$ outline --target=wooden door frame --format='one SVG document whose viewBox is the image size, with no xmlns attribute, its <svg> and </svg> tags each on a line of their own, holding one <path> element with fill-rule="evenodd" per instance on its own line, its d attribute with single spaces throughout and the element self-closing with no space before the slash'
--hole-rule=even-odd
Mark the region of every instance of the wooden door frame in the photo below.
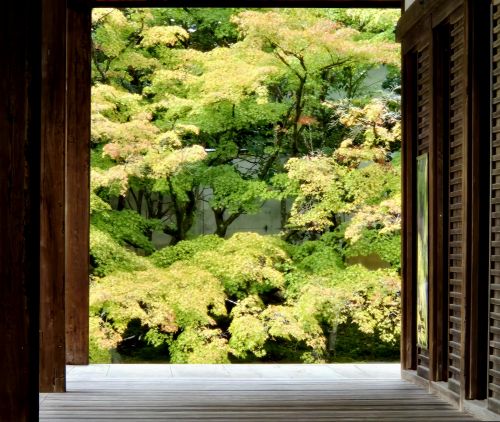
<svg viewBox="0 0 500 422">
<path fill-rule="evenodd" d="M 180 7 L 184 6 L 259 7 L 382 7 L 401 8 L 400 0 L 274 0 L 270 2 L 262 0 L 246 0 L 236 3 L 232 0 L 199 0 L 195 1 L 183 0 L 168 1 L 162 0 L 73 0 L 68 4 L 68 65 L 67 84 L 68 88 L 67 147 L 66 203 L 67 209 L 66 230 L 67 234 L 66 283 L 66 349 L 67 363 L 80 364 L 88 364 L 88 290 L 86 284 L 88 261 L 81 258 L 86 250 L 88 256 L 89 209 L 84 204 L 89 202 L 90 101 L 90 16 L 92 7 Z"/>
<path fill-rule="evenodd" d="M 0 184 L 4 201 L 0 226 L 3 237 L 0 250 L 2 270 L 0 322 L 5 335 L 0 347 L 3 356 L 0 365 L 2 369 L 0 419 L 22 421 L 38 419 L 38 381 L 42 391 L 65 391 L 65 361 L 86 364 L 87 343 L 88 303 L 88 283 L 85 270 L 88 247 L 88 216 L 87 199 L 89 194 L 90 90 L 90 12 L 92 7 L 285 7 L 401 7 L 400 0 L 247 0 L 240 2 L 220 0 L 16 0 L 5 2 L 4 13 L 7 21 L 0 29 L 0 50 L 4 61 L 0 69 L 0 84 L 2 88 L 0 99 L 0 154 L 5 160 L 0 171 Z"/>
<path fill-rule="evenodd" d="M 68 130 L 67 157 L 68 166 L 66 200 L 68 210 L 66 223 L 68 250 L 66 280 L 66 317 L 67 363 L 88 364 L 88 288 L 85 292 L 83 272 L 88 262 L 81 259 L 84 250 L 88 250 L 88 236 L 83 235 L 89 231 L 88 208 L 82 206 L 84 199 L 88 203 L 89 191 L 90 109 L 90 48 L 89 44 L 91 28 L 89 18 L 91 9 L 95 7 L 183 7 L 187 6 L 232 7 L 354 7 L 372 7 L 401 8 L 400 0 L 274 0 L 270 2 L 263 0 L 246 0 L 236 3 L 232 0 L 199 0 L 195 1 L 183 0 L 168 1 L 162 0 L 75 0 L 69 4 L 68 13 L 70 24 L 68 34 L 68 66 L 72 71 L 67 74 L 68 87 L 68 113 L 67 132 Z M 73 107 L 76 103 L 79 110 Z"/>
</svg>

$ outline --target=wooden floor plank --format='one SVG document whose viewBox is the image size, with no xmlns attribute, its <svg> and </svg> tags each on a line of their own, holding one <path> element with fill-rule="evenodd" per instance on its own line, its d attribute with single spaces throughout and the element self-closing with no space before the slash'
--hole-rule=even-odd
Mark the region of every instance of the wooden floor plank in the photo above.
<svg viewBox="0 0 500 422">
<path fill-rule="evenodd" d="M 177 421 L 413 421 L 472 421 L 471 417 L 458 411 L 450 405 L 412 384 L 401 380 L 396 366 L 366 365 L 271 365 L 233 365 L 192 366 L 164 365 L 130 365 L 94 366 L 68 367 L 68 392 L 61 394 L 43 394 L 40 404 L 40 421 Z M 271 374 L 266 377 L 266 370 Z"/>
</svg>

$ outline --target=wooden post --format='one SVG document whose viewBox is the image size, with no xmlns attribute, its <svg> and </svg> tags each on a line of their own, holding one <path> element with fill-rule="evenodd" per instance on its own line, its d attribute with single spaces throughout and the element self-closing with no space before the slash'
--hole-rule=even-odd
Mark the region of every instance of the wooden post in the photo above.
<svg viewBox="0 0 500 422">
<path fill-rule="evenodd" d="M 0 55 L 2 62 L 0 69 L 0 265 L 0 329 L 2 337 L 0 344 L 0 420 L 21 422 L 38 420 L 38 325 L 39 251 L 40 119 L 40 59 L 40 21 L 41 1 L 18 0 L 2 4 L 2 24 L 0 28 Z"/>
<path fill-rule="evenodd" d="M 40 392 L 63 392 L 65 388 L 65 255 L 65 154 L 66 132 L 66 0 L 45 0 L 42 15 L 42 63 L 41 136 L 41 188 L 40 215 L 41 219 L 40 248 L 40 373 Z"/>
<path fill-rule="evenodd" d="M 487 328 L 489 324 L 488 315 L 489 225 L 490 166 L 485 164 L 490 162 L 490 139 L 491 123 L 490 100 L 491 91 L 490 72 L 490 50 L 491 46 L 490 35 L 490 25 L 484 24 L 491 21 L 490 1 L 486 0 L 468 1 L 469 27 L 469 68 L 471 97 L 469 114 L 472 118 L 469 127 L 469 144 L 471 160 L 470 217 L 470 235 L 469 242 L 470 258 L 468 268 L 468 315 L 469 329 L 468 352 L 469 358 L 467 362 L 466 399 L 487 399 L 488 371 L 488 362 L 485 358 L 488 354 L 488 335 Z"/>
<path fill-rule="evenodd" d="M 68 364 L 88 365 L 88 354 L 89 316 L 88 312 L 89 290 L 89 244 L 90 144 L 90 102 L 91 66 L 90 62 L 91 46 L 91 12 L 89 8 L 76 9 L 69 6 L 68 13 L 67 61 L 68 66 L 67 103 L 66 201 L 66 360 Z"/>
<path fill-rule="evenodd" d="M 439 139 L 436 132 L 439 127 L 440 116 L 437 104 L 442 94 L 443 88 L 438 80 L 439 67 L 437 57 L 442 53 L 439 49 L 434 35 L 435 29 L 429 28 L 430 35 L 429 42 L 431 74 L 430 89 L 430 106 L 432 110 L 430 114 L 430 124 L 431 130 L 428 155 L 429 159 L 428 191 L 429 196 L 428 203 L 429 222 L 428 269 L 428 332 L 429 372 L 428 377 L 429 381 L 437 381 L 439 346 L 439 330 L 442 325 L 439 318 L 440 304 L 439 299 L 441 275 L 439 272 L 441 268 L 439 254 L 443 252 L 441 227 L 442 219 L 442 206 L 443 192 L 441 184 L 442 180 L 441 155 L 440 147 L 443 141 Z"/>
<path fill-rule="evenodd" d="M 414 248 L 414 200 L 414 164 L 415 148 L 414 144 L 415 134 L 416 94 L 416 56 L 412 53 L 406 53 L 403 57 L 403 88 L 402 103 L 403 117 L 402 168 L 402 282 L 401 290 L 402 320 L 401 363 L 402 369 L 416 369 L 416 338 L 415 315 Z"/>
</svg>

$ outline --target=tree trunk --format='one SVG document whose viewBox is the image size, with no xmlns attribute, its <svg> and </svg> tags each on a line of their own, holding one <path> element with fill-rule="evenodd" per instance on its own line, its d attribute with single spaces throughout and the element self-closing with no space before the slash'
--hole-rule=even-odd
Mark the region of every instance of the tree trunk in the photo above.
<svg viewBox="0 0 500 422">
<path fill-rule="evenodd" d="M 189 231 L 194 223 L 196 211 L 196 188 L 190 191 L 186 192 L 188 200 L 184 203 L 181 202 L 175 193 L 172 182 L 168 179 L 168 183 L 170 188 L 170 194 L 174 210 L 174 216 L 176 225 L 175 228 L 171 228 L 167 227 L 163 229 L 164 233 L 172 237 L 170 244 L 174 245 L 180 241 L 186 239 Z"/>
<path fill-rule="evenodd" d="M 225 209 L 216 209 L 212 208 L 216 224 L 216 229 L 214 234 L 222 238 L 225 238 L 227 231 L 229 227 L 238 217 L 242 215 L 242 212 L 237 212 L 232 214 L 225 220 L 224 217 Z"/>
<path fill-rule="evenodd" d="M 287 200 L 288 199 L 284 198 L 280 201 L 280 220 L 281 229 L 284 229 L 288 220 L 289 216 L 289 214 L 287 210 Z"/>
<path fill-rule="evenodd" d="M 119 211 L 123 211 L 121 210 L 125 209 L 126 202 L 125 201 L 125 197 L 121 195 L 118 198 L 117 206 L 117 210 Z"/>
<path fill-rule="evenodd" d="M 225 210 L 223 209 L 216 209 L 212 208 L 214 215 L 216 225 L 216 229 L 214 233 L 216 235 L 222 238 L 224 238 L 226 234 L 227 230 L 227 226 L 224 223 L 224 214 Z"/>
<path fill-rule="evenodd" d="M 296 96 L 295 113 L 292 130 L 292 155 L 294 156 L 298 155 L 300 147 L 300 135 L 299 122 L 301 117 L 303 106 L 303 99 L 305 87 L 307 76 L 305 75 L 304 77 L 299 79 L 299 86 L 296 92 Z"/>
</svg>

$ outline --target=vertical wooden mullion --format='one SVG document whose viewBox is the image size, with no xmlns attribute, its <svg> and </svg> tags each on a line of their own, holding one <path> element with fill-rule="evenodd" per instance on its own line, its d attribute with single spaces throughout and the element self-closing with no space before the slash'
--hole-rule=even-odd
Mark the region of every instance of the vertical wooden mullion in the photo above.
<svg viewBox="0 0 500 422">
<path fill-rule="evenodd" d="M 470 203 L 469 212 L 469 249 L 467 289 L 468 352 L 465 393 L 466 399 L 485 399 L 487 395 L 487 331 L 483 328 L 488 326 L 488 285 L 489 205 L 489 183 L 490 175 L 489 166 L 484 164 L 489 162 L 490 130 L 490 76 L 489 65 L 490 27 L 484 23 L 491 21 L 489 0 L 481 0 L 468 3 L 468 24 L 470 37 L 468 45 L 470 102 L 468 112 L 470 120 L 468 139 L 468 148 L 470 169 L 469 180 Z"/>
<path fill-rule="evenodd" d="M 408 51 L 403 57 L 403 87 L 402 91 L 403 121 L 402 166 L 402 245 L 402 284 L 401 288 L 402 308 L 401 364 L 403 369 L 410 370 L 415 370 L 417 365 L 416 354 L 416 330 L 415 287 L 414 274 L 415 269 L 414 244 L 415 239 L 414 230 L 415 226 L 414 221 L 414 180 L 415 168 L 414 164 L 416 131 L 416 98 L 417 90 L 416 81 L 417 77 L 416 72 L 417 65 L 416 54 Z"/>
<path fill-rule="evenodd" d="M 438 328 L 437 323 L 438 302 L 437 297 L 437 286 L 439 262 L 438 254 L 439 222 L 438 205 L 440 201 L 438 197 L 439 195 L 438 154 L 438 140 L 436 136 L 436 125 L 439 121 L 434 114 L 438 112 L 436 105 L 437 96 L 440 94 L 439 86 L 436 86 L 436 69 L 437 55 L 436 41 L 434 36 L 430 36 L 429 43 L 430 70 L 431 74 L 430 84 L 431 88 L 429 96 L 431 110 L 429 114 L 431 120 L 428 124 L 431 129 L 429 136 L 429 176 L 428 180 L 429 192 L 429 233 L 428 290 L 428 315 L 429 343 L 428 347 L 429 357 L 429 380 L 436 381 L 438 346 L 436 341 Z M 431 28 L 429 32 L 433 32 Z"/>
<path fill-rule="evenodd" d="M 89 341 L 89 317 L 88 313 L 89 297 L 89 234 L 90 170 L 90 117 L 91 97 L 90 93 L 91 77 L 90 55 L 91 51 L 91 9 L 86 7 L 70 6 L 68 12 L 67 62 L 68 66 L 67 105 L 66 206 L 66 281 L 65 291 L 66 301 L 66 363 L 72 364 L 88 365 Z"/>
<path fill-rule="evenodd" d="M 431 372 L 433 381 L 447 380 L 447 359 L 448 335 L 446 327 L 448 326 L 447 298 L 448 292 L 447 280 L 448 222 L 448 198 L 446 192 L 448 184 L 448 171 L 447 154 L 449 130 L 449 25 L 445 23 L 434 29 L 433 37 L 434 43 L 434 100 L 436 115 L 434 126 L 433 154 L 435 158 L 433 170 L 435 175 L 434 199 L 434 206 L 431 213 L 435 222 L 435 228 L 433 232 L 435 253 L 430 255 L 434 258 L 434 270 L 431 278 L 434 285 L 434 291 L 432 297 L 434 304 L 432 308 L 434 312 L 433 322 L 434 332 L 433 340 L 434 344 L 432 356 L 433 363 Z"/>
<path fill-rule="evenodd" d="M 42 85 L 41 122 L 41 171 L 40 216 L 41 222 L 40 245 L 40 392 L 63 392 L 65 388 L 65 211 L 65 154 L 66 132 L 66 0 L 45 0 L 42 15 Z"/>
<path fill-rule="evenodd" d="M 416 69 L 416 83 L 415 144 L 412 158 L 413 162 L 413 166 L 416 166 L 416 157 L 425 154 L 429 154 L 433 136 L 433 129 L 432 125 L 433 119 L 433 108 L 432 81 L 433 77 L 432 52 L 432 32 L 429 20 L 421 29 L 423 33 L 416 47 L 417 64 Z M 429 367 L 430 359 L 429 348 L 432 337 L 431 328 L 431 318 L 429 314 L 429 301 L 428 304 L 428 337 L 427 346 L 416 345 L 416 352 L 417 358 L 416 366 L 417 374 L 423 378 L 428 379 L 430 374 Z M 413 238 L 413 248 L 414 284 L 416 284 L 417 271 L 416 264 L 416 237 Z M 428 297 L 432 290 L 431 283 L 428 283 Z M 413 192 L 416 192 L 415 177 L 413 183 Z M 415 214 L 413 220 L 412 224 L 416 225 L 417 223 Z M 430 236 L 430 244 L 434 241 Z M 416 292 L 413 300 L 416 300 Z"/>
</svg>

